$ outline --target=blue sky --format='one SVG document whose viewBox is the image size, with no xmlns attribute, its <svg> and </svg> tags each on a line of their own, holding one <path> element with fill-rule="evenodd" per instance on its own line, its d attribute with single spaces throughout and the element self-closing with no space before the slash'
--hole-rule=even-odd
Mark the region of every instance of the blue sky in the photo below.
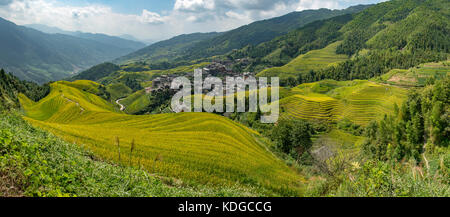
<svg viewBox="0 0 450 217">
<path fill-rule="evenodd" d="M 377 3 L 385 0 L 0 0 L 0 17 L 11 21 L 19 25 L 34 24 L 41 24 L 58 28 L 69 31 L 79 31 L 95 33 L 100 33 L 119 36 L 124 35 L 131 35 L 145 42 L 154 42 L 170 38 L 178 35 L 199 32 L 227 31 L 255 21 L 280 16 L 295 11 L 323 8 L 336 9 L 342 9 L 352 5 L 362 4 Z"/>
<path fill-rule="evenodd" d="M 119 0 L 58 0 L 63 4 L 75 6 L 85 6 L 91 4 L 96 4 L 109 5 L 114 11 L 122 13 L 126 13 L 137 14 L 141 13 L 143 9 L 145 9 L 156 12 L 161 13 L 165 11 L 171 11 L 174 5 L 175 1 L 176 0 Z"/>
</svg>

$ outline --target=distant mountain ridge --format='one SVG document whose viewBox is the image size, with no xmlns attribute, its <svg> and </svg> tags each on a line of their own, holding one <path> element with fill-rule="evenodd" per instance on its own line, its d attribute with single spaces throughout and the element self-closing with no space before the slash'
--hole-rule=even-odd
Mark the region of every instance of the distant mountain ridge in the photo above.
<svg viewBox="0 0 450 217">
<path fill-rule="evenodd" d="M 75 73 L 100 63 L 111 60 L 129 53 L 134 49 L 120 47 L 90 39 L 61 34 L 47 34 L 34 29 L 17 25 L 0 17 L 0 57 L 0 68 L 4 68 L 8 72 L 12 73 L 21 79 L 43 83 L 54 80 L 59 80 L 70 76 Z"/>
<path fill-rule="evenodd" d="M 371 5 L 359 5 L 340 10 L 321 9 L 315 10 L 308 10 L 297 12 L 293 12 L 280 17 L 254 22 L 226 32 L 220 33 L 198 33 L 178 36 L 168 40 L 157 43 L 118 59 L 114 63 L 125 63 L 143 61 L 141 62 L 154 63 L 160 61 L 177 61 L 190 60 L 224 54 L 234 49 L 239 49 L 249 45 L 256 45 L 273 39 L 312 22 L 346 14 L 360 12 Z"/>
<path fill-rule="evenodd" d="M 122 64 L 133 62 L 153 62 L 170 61 L 186 53 L 186 51 L 192 48 L 195 44 L 218 36 L 223 33 L 212 32 L 210 33 L 198 33 L 186 34 L 180 35 L 164 41 L 158 42 L 122 57 L 116 59 L 113 63 Z"/>
<path fill-rule="evenodd" d="M 188 50 L 186 54 L 181 58 L 188 59 L 193 59 L 225 54 L 234 49 L 239 49 L 249 45 L 257 45 L 261 43 L 269 41 L 277 37 L 316 21 L 330 18 L 346 14 L 350 14 L 359 12 L 371 6 L 369 5 L 360 5 L 356 6 L 353 6 L 346 9 L 338 10 L 323 9 L 313 10 L 306 10 L 298 12 L 292 12 L 283 16 L 255 22 L 224 33 L 224 34 L 197 44 Z"/>
<path fill-rule="evenodd" d="M 146 44 L 136 39 L 131 36 L 127 36 L 127 38 L 123 37 L 112 36 L 104 34 L 94 33 L 87 33 L 79 31 L 66 31 L 58 28 L 40 24 L 30 24 L 28 25 L 23 25 L 26 27 L 32 28 L 45 33 L 52 34 L 63 34 L 82 38 L 95 41 L 106 44 L 126 49 L 132 49 L 133 51 L 138 50 L 146 46 Z"/>
</svg>

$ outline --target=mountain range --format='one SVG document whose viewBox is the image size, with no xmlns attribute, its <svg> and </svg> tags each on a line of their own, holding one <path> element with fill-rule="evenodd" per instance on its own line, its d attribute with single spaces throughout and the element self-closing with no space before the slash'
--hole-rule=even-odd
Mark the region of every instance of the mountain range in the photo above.
<svg viewBox="0 0 450 217">
<path fill-rule="evenodd" d="M 22 79 L 43 83 L 53 80 L 59 80 L 95 65 L 124 55 L 144 46 L 144 44 L 104 35 L 99 35 L 83 33 L 75 33 L 71 35 L 57 33 L 55 34 L 49 34 L 30 28 L 17 25 L 0 17 L 0 50 L 2 50 L 0 57 L 0 67 Z"/>
<path fill-rule="evenodd" d="M 197 33 L 181 35 L 145 47 L 143 43 L 118 37 L 99 34 L 66 31 L 55 27 L 37 24 L 33 24 L 25 26 L 19 26 L 9 21 L 0 18 L 0 49 L 8 51 L 0 53 L 0 67 L 22 79 L 40 83 L 67 78 L 90 67 L 110 60 L 117 64 L 123 64 L 137 62 L 143 62 L 155 65 L 161 63 L 166 68 L 171 67 L 174 62 L 178 65 L 183 65 L 192 60 L 210 57 L 216 55 L 221 55 L 236 49 L 240 49 L 246 46 L 254 46 L 270 40 L 306 25 L 312 22 L 337 16 L 361 11 L 369 6 L 361 5 L 342 10 L 334 10 L 324 9 L 293 12 L 283 16 L 255 22 L 226 32 Z"/>
<path fill-rule="evenodd" d="M 102 43 L 121 48 L 124 48 L 132 50 L 138 50 L 142 48 L 148 46 L 144 43 L 135 38 L 129 35 L 119 36 L 112 36 L 104 34 L 96 33 L 87 33 L 79 31 L 66 31 L 58 28 L 45 25 L 41 24 L 30 24 L 28 25 L 23 25 L 26 27 L 32 28 L 45 33 L 52 34 L 60 34 L 69 35 L 90 40 L 93 40 Z"/>
<path fill-rule="evenodd" d="M 361 11 L 371 5 L 359 5 L 340 10 L 321 9 L 315 10 L 306 10 L 298 12 L 293 12 L 280 17 L 265 20 L 257 21 L 223 33 L 200 33 L 181 35 L 165 41 L 158 42 L 147 47 L 118 59 L 114 62 L 121 64 L 122 63 L 141 61 L 151 63 L 162 61 L 180 61 L 197 59 L 224 54 L 235 49 L 239 49 L 249 45 L 257 45 L 264 42 L 269 41 L 277 37 L 304 26 L 312 22 L 337 16 Z"/>
</svg>

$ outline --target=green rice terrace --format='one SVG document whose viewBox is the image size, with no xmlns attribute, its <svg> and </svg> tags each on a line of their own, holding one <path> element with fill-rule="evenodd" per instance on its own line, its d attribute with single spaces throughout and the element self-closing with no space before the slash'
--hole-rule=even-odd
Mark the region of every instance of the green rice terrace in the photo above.
<svg viewBox="0 0 450 217">
<path fill-rule="evenodd" d="M 387 84 L 406 87 L 421 87 L 425 86 L 426 82 L 430 79 L 442 78 L 443 77 L 450 76 L 450 61 L 447 60 L 442 62 L 434 63 L 430 63 L 422 64 L 416 67 L 405 70 L 396 69 L 392 70 L 388 73 L 374 79 L 376 81 L 382 82 Z"/>
<path fill-rule="evenodd" d="M 407 90 L 397 87 L 380 84 L 373 82 L 361 80 L 349 81 L 339 81 L 326 80 L 314 83 L 303 84 L 291 89 L 287 97 L 280 100 L 281 109 L 285 117 L 289 118 L 310 119 L 316 119 L 330 121 L 337 121 L 346 118 L 360 125 L 365 125 L 370 121 L 381 117 L 392 112 L 395 104 L 400 105 L 406 98 Z"/>
<path fill-rule="evenodd" d="M 307 53 L 299 56 L 287 64 L 281 67 L 276 67 L 270 68 L 258 73 L 258 76 L 263 77 L 273 77 L 277 76 L 283 79 L 288 77 L 292 77 L 296 78 L 300 74 L 309 72 L 311 70 L 318 70 L 346 60 L 348 59 L 348 55 L 336 54 L 336 49 L 340 44 L 342 42 L 336 42 L 329 45 L 323 49 L 318 50 L 314 50 Z"/>
<path fill-rule="evenodd" d="M 256 132 L 244 126 L 217 115 L 203 113 L 199 114 L 191 113 L 132 116 L 121 113 L 115 106 L 93 94 L 78 88 L 82 86 L 88 88 L 96 83 L 85 81 L 78 81 L 73 83 L 59 82 L 51 84 L 51 93 L 36 104 L 22 95 L 20 98 L 26 114 L 25 119 L 34 125 L 53 133 L 67 141 L 81 145 L 103 158 L 128 165 L 137 165 L 141 166 L 151 173 L 180 179 L 184 182 L 216 186 L 220 185 L 232 186 L 238 183 L 244 186 L 260 186 L 261 191 L 276 195 L 301 195 L 304 181 L 300 174 L 287 166 L 279 159 L 269 151 L 267 146 Z M 221 158 L 221 161 L 213 160 Z"/>
</svg>

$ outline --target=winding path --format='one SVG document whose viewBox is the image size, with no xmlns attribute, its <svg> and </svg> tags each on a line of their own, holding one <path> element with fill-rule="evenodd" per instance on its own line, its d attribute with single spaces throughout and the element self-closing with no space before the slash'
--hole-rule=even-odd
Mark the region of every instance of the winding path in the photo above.
<svg viewBox="0 0 450 217">
<path fill-rule="evenodd" d="M 70 99 L 64 96 L 64 94 L 62 94 L 62 97 L 67 101 L 73 103 L 75 103 L 77 107 L 78 106 L 80 108 L 81 112 L 79 113 L 82 113 L 86 110 L 84 108 L 80 106 L 80 104 L 76 101 Z"/>
<path fill-rule="evenodd" d="M 423 153 L 422 155 L 425 161 L 425 165 L 426 165 L 428 171 L 430 169 L 429 162 L 426 156 L 426 152 L 427 144 L 425 143 L 423 147 Z"/>
<path fill-rule="evenodd" d="M 120 107 L 120 111 L 123 111 L 127 108 L 119 102 L 122 100 L 123 100 L 123 98 L 121 99 L 116 100 L 116 105 L 117 103 Z"/>
</svg>

